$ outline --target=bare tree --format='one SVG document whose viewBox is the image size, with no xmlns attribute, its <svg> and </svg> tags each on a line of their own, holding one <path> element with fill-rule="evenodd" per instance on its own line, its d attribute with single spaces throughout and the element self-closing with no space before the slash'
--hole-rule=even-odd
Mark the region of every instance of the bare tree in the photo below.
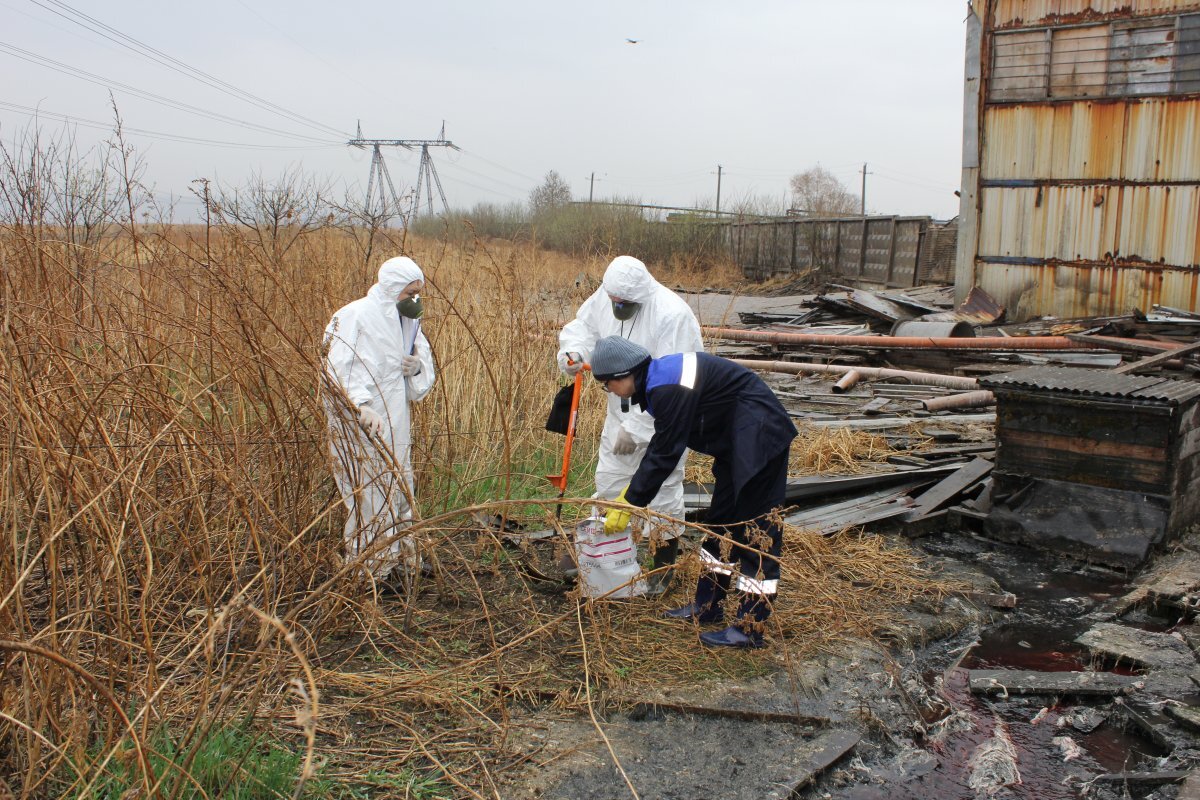
<svg viewBox="0 0 1200 800">
<path fill-rule="evenodd" d="M 266 263 L 280 265 L 287 252 L 305 236 L 330 219 L 332 212 L 325 198 L 329 191 L 326 185 L 294 168 L 287 168 L 271 186 L 257 173 L 253 174 L 245 187 L 231 189 L 219 186 L 211 200 L 211 211 L 216 221 L 236 224 L 245 230 L 249 244 L 264 255 Z"/>
<path fill-rule="evenodd" d="M 830 172 L 819 165 L 794 175 L 790 179 L 793 207 L 810 216 L 836 216 L 857 215 L 860 211 L 860 198 L 846 187 Z"/>
<path fill-rule="evenodd" d="M 530 205 L 532 212 L 536 215 L 567 205 L 571 200 L 571 191 L 569 186 L 555 170 L 551 170 L 546 175 L 542 184 L 534 188 L 530 194 Z"/>
<path fill-rule="evenodd" d="M 392 222 L 398 220 L 403 222 L 404 218 L 399 210 L 389 210 L 386 205 L 376 206 L 367 202 L 364 197 L 353 195 L 347 191 L 342 202 L 329 204 L 338 213 L 334 225 L 348 234 L 361 253 L 364 264 L 372 264 L 375 250 L 381 238 L 390 248 L 402 250 L 408 229 L 404 226 L 398 232 L 391 228 Z"/>
</svg>

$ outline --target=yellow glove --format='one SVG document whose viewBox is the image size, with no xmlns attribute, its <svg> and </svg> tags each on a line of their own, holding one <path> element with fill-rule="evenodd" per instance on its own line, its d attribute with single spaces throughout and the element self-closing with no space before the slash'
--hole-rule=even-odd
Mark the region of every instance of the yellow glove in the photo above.
<svg viewBox="0 0 1200 800">
<path fill-rule="evenodd" d="M 625 504 L 625 508 L 613 508 L 607 511 L 605 515 L 605 527 L 604 529 L 606 534 L 615 534 L 623 531 L 628 527 L 631 515 L 631 507 L 627 503 L 625 496 L 628 487 L 627 485 L 613 502 Z"/>
</svg>

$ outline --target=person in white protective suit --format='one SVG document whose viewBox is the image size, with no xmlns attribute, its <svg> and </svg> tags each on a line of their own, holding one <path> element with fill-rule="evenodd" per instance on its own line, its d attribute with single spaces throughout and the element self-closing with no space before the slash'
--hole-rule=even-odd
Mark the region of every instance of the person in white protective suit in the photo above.
<svg viewBox="0 0 1200 800">
<path fill-rule="evenodd" d="M 574 319 L 560 331 L 558 358 L 559 369 L 571 377 L 589 360 L 595 343 L 603 337 L 619 335 L 647 349 L 653 357 L 704 350 L 700 327 L 694 312 L 682 298 L 656 280 L 640 260 L 623 254 L 612 261 L 607 268 L 600 288 L 581 304 Z M 596 497 L 615 500 L 620 496 L 638 467 L 655 430 L 653 418 L 638 407 L 631 408 L 615 395 L 609 395 L 595 477 Z M 680 520 L 684 517 L 683 477 L 687 451 L 647 507 Z M 674 563 L 678 554 L 680 526 L 667 525 L 657 528 L 662 544 L 654 553 L 655 570 Z M 669 580 L 669 569 L 657 573 L 650 586 L 651 593 L 661 593 Z"/>
<path fill-rule="evenodd" d="M 409 403 L 422 399 L 430 391 L 436 377 L 430 344 L 421 330 L 423 272 L 411 258 L 398 257 L 385 260 L 378 272 L 378 279 L 365 296 L 336 311 L 325 331 L 327 375 L 342 388 L 355 412 L 351 420 L 343 405 L 330 400 L 327 404 L 335 479 L 348 512 L 344 533 L 347 560 L 365 555 L 364 565 L 385 588 L 396 590 L 421 567 L 421 559 L 413 538 L 402 533 L 411 524 L 413 491 Z"/>
</svg>

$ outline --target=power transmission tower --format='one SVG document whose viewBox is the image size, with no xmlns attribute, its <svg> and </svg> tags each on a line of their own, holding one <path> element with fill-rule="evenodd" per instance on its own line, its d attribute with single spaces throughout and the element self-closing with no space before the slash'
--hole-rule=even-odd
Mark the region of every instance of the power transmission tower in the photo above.
<svg viewBox="0 0 1200 800">
<path fill-rule="evenodd" d="M 364 149 L 368 147 L 372 148 L 372 160 L 367 192 L 367 210 L 371 210 L 374 191 L 377 183 L 382 212 L 387 213 L 389 198 L 395 213 L 404 218 L 397 195 L 381 151 L 381 147 L 400 147 L 410 151 L 419 146 L 422 153 L 418 171 L 418 176 L 411 213 L 406 220 L 406 225 L 417 218 L 424 192 L 427 202 L 429 214 L 433 212 L 433 199 L 432 186 L 436 187 L 445 211 L 449 210 L 447 200 L 429 150 L 430 147 L 447 147 L 458 150 L 452 142 L 444 138 L 444 123 L 438 139 L 367 139 L 362 137 L 361 124 L 357 130 L 357 137 L 348 141 L 347 145 Z"/>
</svg>

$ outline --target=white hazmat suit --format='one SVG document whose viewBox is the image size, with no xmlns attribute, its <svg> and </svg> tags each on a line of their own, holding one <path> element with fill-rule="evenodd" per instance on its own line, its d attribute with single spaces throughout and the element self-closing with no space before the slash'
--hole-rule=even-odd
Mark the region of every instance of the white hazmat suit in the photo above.
<svg viewBox="0 0 1200 800">
<path fill-rule="evenodd" d="M 376 549 L 364 564 L 376 578 L 384 578 L 397 565 L 410 573 L 419 567 L 420 559 L 412 538 L 401 533 L 412 523 L 412 485 L 410 403 L 422 399 L 430 390 L 436 377 L 430 344 L 420 329 L 420 321 L 401 316 L 396 305 L 400 295 L 413 281 L 425 281 L 422 271 L 411 258 L 399 257 L 384 261 L 367 296 L 350 303 L 335 313 L 325 331 L 328 376 L 340 385 L 356 410 L 365 406 L 383 418 L 383 432 L 374 440 L 354 416 L 334 402 L 327 402 L 335 480 L 348 511 L 344 532 L 347 559 L 354 559 L 386 536 L 389 543 Z M 419 360 L 419 371 L 406 377 L 404 373 L 417 369 L 412 357 Z M 405 370 L 405 356 L 411 365 Z"/>
<path fill-rule="evenodd" d="M 646 348 L 654 358 L 675 353 L 703 351 L 703 345 L 699 323 L 693 311 L 682 298 L 656 280 L 641 261 L 629 256 L 618 256 L 607 268 L 600 288 L 581 305 L 574 320 L 560 331 L 558 359 L 560 369 L 567 373 L 568 353 L 575 353 L 589 362 L 594 344 L 601 338 L 612 335 L 622 336 Z M 654 418 L 635 406 L 623 413 L 620 398 L 609 393 L 595 478 L 596 496 L 603 499 L 615 499 L 627 485 L 640 463 L 654 432 Z M 681 520 L 684 515 L 683 477 L 687 451 L 647 507 Z M 633 317 L 623 321 L 614 316 L 613 298 L 639 304 Z M 679 533 L 676 527 L 660 529 L 661 538 L 672 539 Z"/>
</svg>

